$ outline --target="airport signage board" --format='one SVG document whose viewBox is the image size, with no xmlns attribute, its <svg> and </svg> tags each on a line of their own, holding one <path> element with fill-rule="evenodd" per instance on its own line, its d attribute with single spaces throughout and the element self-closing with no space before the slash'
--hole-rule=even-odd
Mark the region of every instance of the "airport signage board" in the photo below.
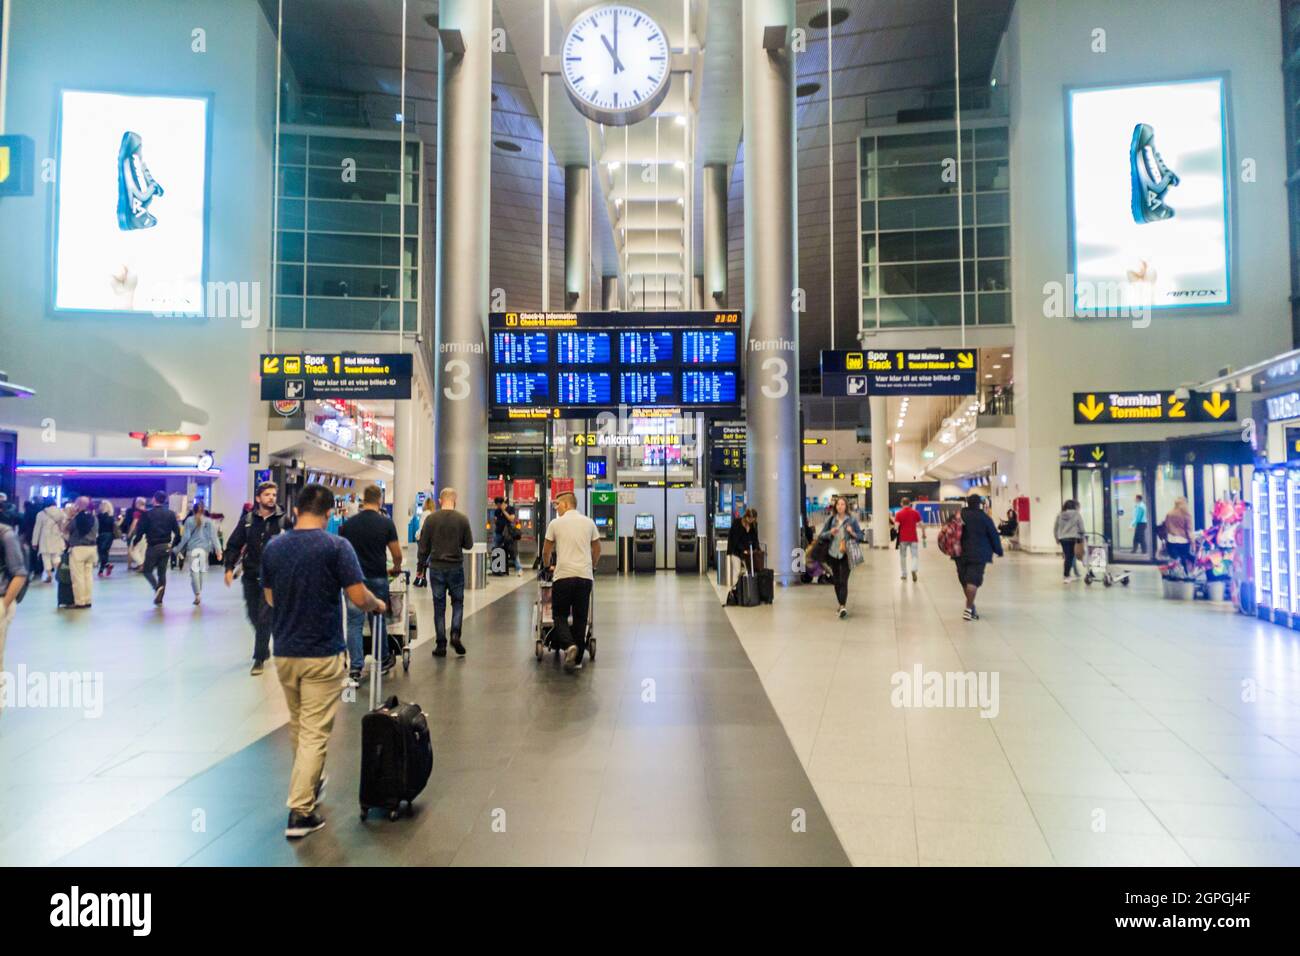
<svg viewBox="0 0 1300 956">
<path fill-rule="evenodd" d="M 555 418 L 589 417 L 596 412 L 620 407 L 728 411 L 739 409 L 742 392 L 743 343 L 741 313 L 733 311 L 655 312 L 502 312 L 489 315 L 489 402 L 498 415 L 522 408 L 548 407 Z"/>
<path fill-rule="evenodd" d="M 2 135 L 0 139 L 0 196 L 32 196 L 34 173 L 34 142 L 30 137 L 15 135 Z"/>
<path fill-rule="evenodd" d="M 340 399 L 347 400 L 372 399 L 409 399 L 413 366 L 412 354 L 303 353 L 299 354 L 264 354 L 260 356 L 261 396 L 264 400 Z"/>
<path fill-rule="evenodd" d="M 838 397 L 953 395 L 973 395 L 977 389 L 978 362 L 976 349 L 893 349 L 825 350 L 821 352 L 822 397 Z"/>
<path fill-rule="evenodd" d="M 1218 393 L 1186 392 L 1182 398 L 1176 390 L 1121 391 L 1109 392 L 1108 391 L 1075 392 L 1073 396 L 1073 412 L 1075 425 L 1231 422 L 1236 420 L 1236 405 L 1233 397 Z"/>
</svg>

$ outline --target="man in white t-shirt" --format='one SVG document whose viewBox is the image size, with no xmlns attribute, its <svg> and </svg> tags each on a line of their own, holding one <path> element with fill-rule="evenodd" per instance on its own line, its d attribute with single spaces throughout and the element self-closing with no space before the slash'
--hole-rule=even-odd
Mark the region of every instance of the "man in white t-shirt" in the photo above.
<svg viewBox="0 0 1300 956">
<path fill-rule="evenodd" d="M 581 668 L 586 649 L 586 630 L 595 566 L 600 554 L 599 534 L 594 521 L 577 511 L 576 497 L 571 493 L 563 493 L 556 498 L 557 517 L 549 523 L 546 531 L 542 557 L 543 568 L 548 567 L 553 553 L 556 559 L 552 591 L 552 603 L 557 642 L 564 649 L 564 668 L 570 672 Z M 567 620 L 571 611 L 573 619 L 571 628 Z"/>
</svg>

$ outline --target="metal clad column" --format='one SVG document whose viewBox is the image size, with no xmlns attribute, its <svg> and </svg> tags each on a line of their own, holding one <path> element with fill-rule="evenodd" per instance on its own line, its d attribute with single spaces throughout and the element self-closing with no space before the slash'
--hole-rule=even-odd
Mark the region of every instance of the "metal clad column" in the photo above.
<svg viewBox="0 0 1300 956">
<path fill-rule="evenodd" d="M 603 276 L 601 282 L 602 309 L 608 311 L 621 309 L 621 291 L 618 276 Z"/>
<path fill-rule="evenodd" d="M 590 214 L 590 169 L 580 165 L 565 166 L 565 266 L 566 308 L 578 311 L 590 310 L 590 283 L 589 266 L 591 255 Z"/>
<path fill-rule="evenodd" d="M 728 208 L 727 181 L 727 168 L 725 164 L 706 164 L 703 168 L 703 288 L 704 298 L 698 308 L 707 309 L 726 309 L 728 280 L 727 215 Z"/>
<path fill-rule="evenodd" d="M 890 429 L 886 397 L 874 396 L 869 399 L 871 438 L 870 446 L 871 456 L 872 486 L 870 498 L 871 518 L 870 526 L 872 530 L 874 547 L 883 548 L 889 546 L 888 494 L 890 457 L 888 444 Z"/>
<path fill-rule="evenodd" d="M 487 440 L 487 389 L 486 320 L 488 293 L 491 106 L 492 0 L 443 0 L 439 12 L 439 30 L 459 30 L 464 44 L 464 54 L 443 52 L 439 65 L 437 193 L 436 218 L 435 386 L 434 409 L 436 444 L 434 470 L 436 489 L 452 486 L 459 492 L 459 509 L 469 515 L 476 540 L 485 539 L 482 514 L 486 498 Z"/>
<path fill-rule="evenodd" d="M 769 564 L 781 584 L 791 583 L 791 552 L 801 544 L 798 406 L 799 394 L 798 321 L 793 299 L 797 278 L 794 78 L 793 55 L 788 48 L 770 52 L 763 47 L 765 27 L 795 28 L 794 0 L 747 0 L 743 5 L 743 117 L 744 141 L 746 392 L 748 429 L 747 500 L 757 510 L 761 538 L 769 550 Z"/>
</svg>

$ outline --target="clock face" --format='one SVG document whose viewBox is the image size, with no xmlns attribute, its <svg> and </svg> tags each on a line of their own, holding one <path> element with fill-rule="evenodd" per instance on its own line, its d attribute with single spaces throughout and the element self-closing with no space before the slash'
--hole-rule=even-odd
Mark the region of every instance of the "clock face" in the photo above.
<svg viewBox="0 0 1300 956">
<path fill-rule="evenodd" d="M 591 8 L 577 17 L 566 34 L 561 53 L 562 73 L 569 96 L 579 110 L 590 119 L 611 126 L 631 125 L 650 115 L 664 99 L 670 86 L 670 50 L 665 33 L 648 15 L 630 6 L 611 4 Z"/>
</svg>

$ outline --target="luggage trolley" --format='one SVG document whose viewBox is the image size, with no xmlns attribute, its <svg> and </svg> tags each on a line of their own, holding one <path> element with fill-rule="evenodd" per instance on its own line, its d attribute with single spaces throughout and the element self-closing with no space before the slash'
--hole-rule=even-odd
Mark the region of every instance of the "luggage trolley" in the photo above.
<svg viewBox="0 0 1300 956">
<path fill-rule="evenodd" d="M 537 597 L 532 609 L 532 621 L 535 638 L 535 656 L 538 661 L 542 660 L 547 651 L 553 651 L 558 657 L 563 651 L 554 641 L 555 629 L 552 600 L 552 569 L 540 571 L 537 577 L 538 587 Z M 589 605 L 586 629 L 587 655 L 594 663 L 596 656 L 597 642 L 594 632 L 595 603 L 594 590 Z"/>
<path fill-rule="evenodd" d="M 414 609 L 408 602 L 410 574 L 408 570 L 389 579 L 389 604 L 385 628 L 391 655 L 400 655 L 404 672 L 409 671 L 411 659 L 411 645 L 415 637 L 416 627 L 416 617 Z"/>
<path fill-rule="evenodd" d="M 1085 532 L 1085 556 L 1084 560 L 1085 572 L 1084 580 L 1086 585 L 1090 585 L 1095 580 L 1101 580 L 1107 588 L 1118 582 L 1127 588 L 1130 582 L 1130 572 L 1126 570 L 1114 572 L 1109 569 L 1109 555 L 1110 543 L 1104 535 L 1096 532 Z"/>
</svg>

